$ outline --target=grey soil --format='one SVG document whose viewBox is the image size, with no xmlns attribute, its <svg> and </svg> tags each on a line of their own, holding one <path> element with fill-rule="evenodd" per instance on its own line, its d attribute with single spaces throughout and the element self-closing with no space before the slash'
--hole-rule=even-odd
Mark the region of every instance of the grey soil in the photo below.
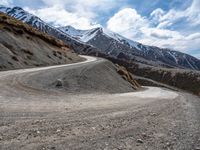
<svg viewBox="0 0 200 150">
<path fill-rule="evenodd" d="M 141 150 L 146 149 L 153 150 L 170 149 L 191 150 L 200 148 L 200 131 L 199 127 L 200 115 L 200 99 L 194 95 L 157 88 L 146 88 L 146 90 L 125 94 L 118 94 L 132 91 L 130 84 L 125 82 L 116 72 L 114 66 L 110 63 L 102 59 L 98 59 L 90 62 L 74 64 L 73 66 L 57 66 L 46 68 L 0 72 L 0 79 L 0 149 L 20 149 L 24 150 L 31 149 L 56 149 L 60 150 L 65 149 L 128 149 Z"/>
</svg>

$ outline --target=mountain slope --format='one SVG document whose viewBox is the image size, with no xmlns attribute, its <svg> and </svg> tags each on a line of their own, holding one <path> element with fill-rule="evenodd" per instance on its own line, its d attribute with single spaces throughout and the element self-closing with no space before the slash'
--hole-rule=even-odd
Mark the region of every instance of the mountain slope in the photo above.
<svg viewBox="0 0 200 150">
<path fill-rule="evenodd" d="M 58 28 L 60 29 L 68 34 L 69 34 L 75 38 L 92 45 L 100 49 L 107 54 L 112 56 L 116 58 L 123 58 L 127 60 L 133 60 L 147 64 L 149 64 L 155 66 L 160 66 L 158 65 L 170 67 L 187 68 L 195 70 L 200 70 L 200 60 L 199 60 L 192 56 L 180 52 L 162 48 L 151 46 L 147 46 L 137 42 L 133 41 L 130 40 L 110 31 L 106 30 L 102 28 L 97 28 L 85 31 L 77 30 L 74 28 L 68 26 L 66 27 Z M 77 34 L 72 34 L 75 33 Z"/>
<path fill-rule="evenodd" d="M 174 68 L 184 68 L 196 70 L 200 70 L 200 61 L 197 59 L 189 55 L 180 52 L 174 51 L 168 49 L 164 49 L 156 47 L 143 45 L 139 43 L 125 38 L 115 33 L 106 30 L 101 28 L 97 28 L 89 30 L 78 30 L 70 26 L 62 27 L 57 29 L 46 23 L 39 18 L 23 10 L 22 8 L 18 7 L 9 8 L 5 7 L 0 7 L 0 11 L 5 13 L 18 19 L 23 21 L 36 28 L 43 32 L 47 33 L 57 38 L 62 40 L 76 51 L 76 52 L 81 53 L 89 54 L 90 53 L 103 53 L 112 57 L 122 59 L 128 60 L 141 63 L 146 64 L 153 66 L 158 66 Z"/>
<path fill-rule="evenodd" d="M 86 31 L 87 35 L 82 35 L 84 32 L 79 33 L 79 30 L 77 30 L 76 34 L 79 35 L 79 40 L 88 35 L 94 38 L 84 38 L 86 39 L 90 39 L 86 42 L 104 47 L 102 49 L 106 48 L 106 44 L 110 45 L 110 48 L 107 48 L 105 52 L 108 54 L 98 53 L 98 56 L 108 59 L 114 63 L 121 65 L 125 67 L 132 73 L 139 76 L 145 78 L 139 79 L 135 79 L 143 85 L 153 86 L 161 86 L 159 85 L 154 85 L 155 81 L 182 89 L 193 93 L 200 96 L 200 75 L 199 71 L 194 71 L 198 69 L 199 60 L 189 55 L 174 51 L 171 51 L 166 49 L 162 49 L 155 47 L 146 46 L 139 43 L 128 40 L 114 33 L 106 31 L 100 28 L 98 28 L 93 32 Z M 161 60 L 167 61 L 166 63 L 162 62 L 154 61 L 146 61 L 152 59 L 152 56 L 159 56 Z M 61 29 L 64 31 L 70 33 L 68 30 L 72 29 L 72 27 L 66 27 Z M 144 52 L 147 52 L 147 56 L 141 55 L 145 57 L 137 56 Z M 128 43 L 126 47 L 121 43 Z M 173 68 L 169 68 L 161 67 L 161 65 Z M 94 53 L 90 53 L 90 55 L 97 55 Z M 118 55 L 118 49 L 121 52 Z M 152 79 L 151 83 L 148 79 Z M 128 52 L 135 52 L 133 54 Z M 94 33 L 92 35 L 88 33 Z M 119 48 L 125 48 L 124 50 Z M 182 67 L 183 69 L 178 69 Z M 186 70 L 185 68 L 190 68 Z M 75 29 L 72 30 L 75 32 Z M 113 49 L 113 51 L 109 51 Z M 109 42 L 112 41 L 112 43 Z M 171 64 L 168 63 L 171 62 Z"/>
<path fill-rule="evenodd" d="M 60 64 L 77 62 L 83 60 L 83 59 L 78 56 L 74 53 L 72 49 L 71 49 L 61 41 L 54 38 L 35 29 L 28 25 L 21 22 L 2 13 L 0 13 L 0 66 L 0 70 L 7 70 L 12 69 L 25 68 L 39 66 L 44 66 Z"/>
<path fill-rule="evenodd" d="M 25 11 L 21 8 L 19 7 L 7 8 L 9 7 L 0 6 L 0 12 L 2 12 L 7 14 L 10 16 L 14 17 L 19 20 L 24 22 L 41 31 L 57 38 L 63 41 L 68 45 L 75 51 L 77 52 L 86 51 L 98 51 L 97 49 L 91 46 L 76 40 L 69 35 L 63 32 L 48 24 L 36 16 Z"/>
<path fill-rule="evenodd" d="M 77 149 L 115 149 L 119 147 L 122 149 L 139 149 L 144 150 L 148 147 L 149 150 L 160 149 L 175 149 L 180 150 L 185 149 L 190 150 L 199 145 L 199 140 L 200 136 L 199 132 L 200 98 L 189 94 L 171 91 L 159 88 L 147 87 L 147 89 L 136 92 L 122 93 L 117 92 L 124 92 L 132 91 L 131 85 L 129 85 L 117 74 L 114 66 L 109 62 L 103 59 L 95 59 L 86 62 L 69 65 L 56 66 L 4 72 L 0 72 L 0 89 L 1 93 L 0 100 L 1 112 L 0 110 L 1 122 L 0 130 L 1 140 L 0 145 L 1 149 L 13 149 L 17 150 L 38 149 L 55 149 L 64 150 L 68 149 L 72 150 Z M 52 87 L 58 78 L 62 80 L 64 88 Z"/>
</svg>

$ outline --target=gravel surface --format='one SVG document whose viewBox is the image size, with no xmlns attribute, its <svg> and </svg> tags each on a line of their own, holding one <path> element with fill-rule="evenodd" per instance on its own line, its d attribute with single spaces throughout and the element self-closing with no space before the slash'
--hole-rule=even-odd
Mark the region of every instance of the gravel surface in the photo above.
<svg viewBox="0 0 200 150">
<path fill-rule="evenodd" d="M 24 150 L 31 149 L 50 149 L 55 150 L 70 149 L 109 149 L 113 149 L 156 150 L 165 149 L 196 150 L 200 148 L 200 112 L 200 101 L 199 97 L 186 93 L 168 90 L 168 89 L 152 87 L 144 87 L 144 89 L 139 91 L 131 92 L 130 85 L 120 78 L 114 71 L 113 66 L 104 60 L 88 57 L 88 61 L 75 64 L 23 70 L 0 72 L 0 145 L 0 149 L 20 149 Z M 95 87 L 91 87 L 92 84 L 79 86 L 73 94 L 73 90 L 77 85 L 77 79 L 83 80 L 80 76 L 83 72 L 77 75 L 76 81 L 74 75 L 68 76 L 73 73 L 76 74 L 81 67 L 85 71 L 84 75 L 90 76 L 87 80 L 91 79 L 91 82 L 102 84 Z M 106 73 L 108 70 L 104 69 L 104 79 L 101 83 L 102 78 L 98 77 L 95 81 L 95 74 L 98 76 L 98 70 L 91 75 L 91 68 L 105 68 L 105 65 L 110 68 L 112 78 Z M 74 86 L 67 86 L 65 80 L 67 80 L 75 82 Z M 109 87 L 110 82 L 112 82 L 113 88 Z M 54 77 L 60 73 L 59 79 Z M 67 74 L 68 79 L 63 77 Z M 49 73 L 49 76 L 43 77 Z M 88 69 L 89 73 L 86 73 Z"/>
</svg>

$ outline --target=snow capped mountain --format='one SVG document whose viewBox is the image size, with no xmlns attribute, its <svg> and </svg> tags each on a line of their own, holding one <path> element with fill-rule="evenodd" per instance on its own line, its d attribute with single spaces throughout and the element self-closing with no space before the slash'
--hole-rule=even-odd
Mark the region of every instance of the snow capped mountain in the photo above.
<svg viewBox="0 0 200 150">
<path fill-rule="evenodd" d="M 87 42 L 93 38 L 98 34 L 99 30 L 101 30 L 101 28 L 96 28 L 89 30 L 80 30 L 73 28 L 75 27 L 69 26 L 65 26 L 67 27 L 63 27 L 57 28 L 60 30 L 66 33 L 74 38 L 83 42 Z"/>
<path fill-rule="evenodd" d="M 81 51 L 92 51 L 90 50 L 96 51 L 96 48 L 93 47 L 75 39 L 73 37 L 58 29 L 45 22 L 38 17 L 26 11 L 19 7 L 7 8 L 9 7 L 0 6 L 0 12 L 6 13 L 8 15 L 16 18 L 17 19 L 26 23 L 41 31 L 57 38 L 61 40 L 62 40 L 73 49 L 78 52 Z"/>
<path fill-rule="evenodd" d="M 8 8 L 4 7 L 0 7 L 0 11 L 5 13 L 8 14 L 8 15 L 13 17 L 24 22 L 29 23 L 27 24 L 31 23 L 32 26 L 36 27 L 41 30 L 45 30 L 49 25 L 48 25 L 43 21 L 39 18 L 23 10 L 22 8 L 18 7 Z"/>
<path fill-rule="evenodd" d="M 89 30 L 82 30 L 76 29 L 73 27 L 69 25 L 69 26 L 62 27 L 58 28 L 60 30 L 68 34 L 69 35 L 73 36 L 72 37 L 77 39 L 83 42 L 87 42 L 91 40 L 93 38 L 99 33 L 101 33 L 108 37 L 110 37 L 114 39 L 123 44 L 126 44 L 132 47 L 137 47 L 139 50 L 138 45 L 140 45 L 140 43 L 132 41 L 116 33 L 110 31 L 101 27 L 96 28 Z"/>
<path fill-rule="evenodd" d="M 72 27 L 67 26 L 66 28 L 58 28 L 70 35 L 79 40 L 88 44 L 90 44 L 100 49 L 105 53 L 112 56 L 116 58 L 134 60 L 138 62 L 139 62 L 152 65 L 160 65 L 170 67 L 188 68 L 193 69 L 200 70 L 200 60 L 196 59 L 196 58 L 186 54 L 168 49 L 151 46 L 144 45 L 138 42 L 133 41 L 122 36 L 116 33 L 115 33 L 103 28 L 96 28 L 89 30 L 78 30 Z"/>
<path fill-rule="evenodd" d="M 71 36 L 80 40 L 80 39 L 84 34 L 84 33 L 88 31 L 86 30 L 78 30 L 73 27 L 69 25 L 70 26 L 67 26 L 59 28 L 58 29 L 68 34 L 68 35 L 72 35 Z"/>
<path fill-rule="evenodd" d="M 147 46 L 137 42 L 128 39 L 118 34 L 112 32 L 100 27 L 89 30 L 80 30 L 76 29 L 71 26 L 69 26 L 58 28 L 53 27 L 36 16 L 25 11 L 19 7 L 8 8 L 6 7 L 0 6 L 0 12 L 3 12 L 9 15 L 30 25 L 39 30 L 55 37 L 62 40 L 77 52 L 87 54 L 91 53 L 95 54 L 100 52 L 114 58 L 137 62 L 154 66 L 160 66 L 171 67 L 186 68 L 191 69 L 200 70 L 200 60 L 196 59 L 196 58 L 186 54 L 179 52 L 152 46 Z"/>
</svg>

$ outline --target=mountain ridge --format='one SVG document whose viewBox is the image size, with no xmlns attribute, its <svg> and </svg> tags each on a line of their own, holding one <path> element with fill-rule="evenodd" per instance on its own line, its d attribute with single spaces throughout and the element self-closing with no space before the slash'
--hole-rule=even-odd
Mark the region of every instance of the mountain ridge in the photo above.
<svg viewBox="0 0 200 150">
<path fill-rule="evenodd" d="M 61 40 L 68 45 L 77 52 L 86 51 L 90 51 L 95 48 L 91 46 L 81 42 L 82 41 L 78 41 L 69 35 L 60 30 L 59 30 L 47 23 L 42 20 L 38 17 L 24 10 L 20 7 L 15 7 L 11 8 L 2 6 L 0 6 L 0 12 L 2 12 L 23 22 L 28 24 L 37 29 L 52 36 L 56 37 L 56 38 Z"/>
<path fill-rule="evenodd" d="M 124 55 L 129 59 L 133 59 L 135 55 L 138 56 L 148 59 L 152 61 L 159 61 L 163 63 L 165 63 L 169 65 L 181 68 L 188 68 L 196 70 L 200 70 L 200 61 L 196 58 L 187 54 L 165 48 L 161 48 L 154 46 L 152 46 L 144 45 L 138 42 L 133 41 L 122 36 L 118 34 L 107 30 L 102 28 L 97 28 L 85 31 L 83 30 L 77 30 L 74 28 L 67 26 L 66 29 L 62 28 L 64 27 L 58 28 L 70 35 L 88 44 L 90 44 L 100 49 L 104 52 L 120 58 Z M 104 40 L 105 42 L 100 44 L 98 44 L 98 42 Z M 104 44 L 107 42 L 107 47 L 103 47 L 100 45 L 106 45 Z M 122 47 L 122 49 L 120 50 L 116 50 L 120 47 Z M 129 51 L 128 54 L 124 50 L 124 49 Z M 108 47 L 110 47 L 110 51 L 109 52 Z M 91 37 L 87 37 L 88 34 Z M 70 31 L 73 29 L 73 32 Z M 84 39 L 88 39 L 89 40 L 84 40 Z M 76 31 L 76 34 L 72 34 L 75 33 Z M 96 32 L 93 31 L 95 30 Z M 132 55 L 130 54 L 133 53 Z"/>
<path fill-rule="evenodd" d="M 31 14 L 19 7 L 8 8 L 6 7 L 0 7 L 0 11 L 5 13 L 18 19 L 30 25 L 39 30 L 55 37 L 63 41 L 71 47 L 78 53 L 90 54 L 91 53 L 101 53 L 105 54 L 115 58 L 128 60 L 137 62 L 145 64 L 152 66 L 158 66 L 170 68 L 180 68 L 185 69 L 200 70 L 200 60 L 192 56 L 180 52 L 174 51 L 168 49 L 164 49 L 153 46 L 147 46 L 137 42 L 128 39 L 118 34 L 109 31 L 105 31 L 105 29 L 101 28 L 97 28 L 89 30 L 78 30 L 71 27 L 67 32 L 62 28 L 56 28 L 43 21 L 38 17 Z"/>
<path fill-rule="evenodd" d="M 34 28 L 14 18 L 4 14 L 5 13 L 0 13 L 0 34 L 1 32 L 0 41 L 0 71 L 15 69 L 35 67 L 42 66 L 55 65 L 71 63 L 81 61 L 84 59 L 75 54 L 71 48 L 62 41 L 57 39 Z"/>
</svg>

